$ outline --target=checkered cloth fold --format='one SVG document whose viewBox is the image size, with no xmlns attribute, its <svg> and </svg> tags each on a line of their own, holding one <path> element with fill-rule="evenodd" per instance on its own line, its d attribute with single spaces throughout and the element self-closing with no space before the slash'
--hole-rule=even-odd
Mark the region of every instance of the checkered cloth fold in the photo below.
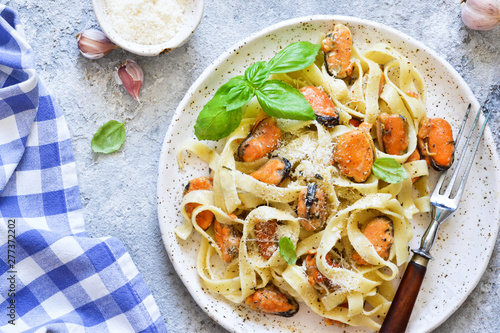
<svg viewBox="0 0 500 333">
<path fill-rule="evenodd" d="M 32 50 L 25 40 L 18 16 L 11 8 L 0 5 L 0 293 L 0 332 L 7 332 L 166 332 L 166 328 L 153 297 L 122 244 L 114 238 L 87 238 L 85 231 L 75 165 L 70 135 L 63 115 L 37 76 Z"/>
</svg>

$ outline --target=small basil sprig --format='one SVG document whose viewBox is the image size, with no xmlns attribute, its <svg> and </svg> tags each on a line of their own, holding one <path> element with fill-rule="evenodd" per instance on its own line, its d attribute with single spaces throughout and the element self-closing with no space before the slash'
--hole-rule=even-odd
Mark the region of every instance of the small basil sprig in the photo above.
<svg viewBox="0 0 500 333">
<path fill-rule="evenodd" d="M 393 158 L 385 157 L 376 159 L 372 167 L 373 174 L 379 178 L 388 183 L 398 183 L 408 178 L 408 176 L 405 168 Z"/>
<path fill-rule="evenodd" d="M 246 69 L 244 75 L 232 78 L 218 89 L 214 96 L 203 108 L 198 117 L 194 127 L 196 137 L 200 140 L 218 140 L 227 136 L 237 128 L 242 118 L 242 109 L 255 95 L 263 110 L 269 115 L 275 117 L 298 120 L 311 120 L 315 118 L 314 112 L 306 99 L 299 91 L 288 84 L 278 80 L 267 80 L 271 74 L 291 72 L 301 70 L 309 66 L 315 61 L 320 45 L 304 41 L 300 41 L 289 45 L 273 57 L 269 62 L 261 61 L 254 63 Z"/>
<path fill-rule="evenodd" d="M 99 128 L 93 137 L 91 143 L 91 147 L 94 152 L 99 153 L 111 153 L 117 150 L 121 147 L 125 140 L 126 136 L 125 127 L 124 129 L 125 122 L 121 123 L 115 120 L 111 120 Z"/>
<path fill-rule="evenodd" d="M 279 248 L 280 254 L 288 263 L 289 264 L 295 264 L 297 260 L 297 256 L 295 247 L 290 238 L 286 237 L 282 237 L 279 241 Z"/>
</svg>

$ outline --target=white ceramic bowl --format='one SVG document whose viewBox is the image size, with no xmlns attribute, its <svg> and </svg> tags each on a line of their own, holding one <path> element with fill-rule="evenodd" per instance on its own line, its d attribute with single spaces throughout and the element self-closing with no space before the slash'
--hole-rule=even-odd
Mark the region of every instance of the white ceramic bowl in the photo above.
<svg viewBox="0 0 500 333">
<path fill-rule="evenodd" d="M 103 31 L 115 44 L 128 51 L 135 54 L 145 56 L 154 56 L 168 52 L 184 44 L 191 36 L 194 33 L 202 19 L 204 8 L 204 0 L 188 0 L 184 23 L 180 28 L 177 34 L 172 38 L 160 44 L 152 45 L 146 45 L 133 42 L 126 40 L 114 30 L 106 11 L 106 5 L 105 0 L 92 0 L 95 15 L 100 26 Z"/>
</svg>

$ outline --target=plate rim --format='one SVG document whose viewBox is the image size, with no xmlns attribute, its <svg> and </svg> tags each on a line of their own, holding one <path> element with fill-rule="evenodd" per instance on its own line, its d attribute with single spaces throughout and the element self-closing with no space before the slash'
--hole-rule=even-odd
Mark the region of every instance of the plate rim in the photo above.
<svg viewBox="0 0 500 333">
<path fill-rule="evenodd" d="M 204 69 L 198 78 L 194 81 L 177 107 L 172 117 L 163 141 L 158 167 L 157 198 L 157 212 L 162 240 L 168 256 L 178 276 L 178 271 L 183 268 L 173 259 L 169 250 L 169 238 L 165 235 L 172 230 L 168 229 L 160 211 L 160 193 L 162 186 L 162 168 L 165 164 L 165 159 L 169 144 L 167 142 L 175 128 L 175 120 L 179 118 L 190 99 L 211 73 L 230 56 L 246 44 L 258 38 L 282 28 L 314 21 L 342 21 L 360 25 L 373 27 L 379 30 L 385 30 L 423 49 L 442 64 L 454 80 L 461 82 L 466 92 L 466 96 L 475 110 L 479 109 L 479 103 L 471 89 L 462 76 L 441 56 L 435 51 L 413 37 L 396 29 L 379 22 L 352 16 L 336 15 L 307 15 L 277 22 L 249 35 L 230 46 Z M 487 258 L 479 268 L 475 279 L 470 285 L 469 291 L 463 292 L 456 307 L 447 312 L 429 328 L 429 332 L 438 327 L 460 308 L 478 284 L 485 272 L 490 261 L 500 229 L 500 224 L 496 223 L 496 233 L 489 238 Z M 180 278 L 182 282 L 197 305 L 214 321 L 229 331 L 237 332 L 237 326 L 228 324 L 228 320 L 222 321 L 211 312 L 205 310 L 197 293 L 184 279 Z M 497 162 L 496 194 L 500 194 L 500 160 L 490 127 L 486 126 L 483 138 L 485 145 L 494 148 L 489 149 L 492 155 L 492 160 Z M 495 220 L 500 220 L 500 210 L 497 206 L 494 212 Z M 484 115 L 480 116 L 484 121 Z"/>
</svg>

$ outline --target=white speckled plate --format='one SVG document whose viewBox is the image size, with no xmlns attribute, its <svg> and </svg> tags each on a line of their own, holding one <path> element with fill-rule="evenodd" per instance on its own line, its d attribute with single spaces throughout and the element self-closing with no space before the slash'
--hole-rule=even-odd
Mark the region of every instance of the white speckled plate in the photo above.
<svg viewBox="0 0 500 333">
<path fill-rule="evenodd" d="M 178 240 L 173 230 L 183 222 L 179 207 L 182 196 L 183 185 L 195 176 L 208 175 L 208 166 L 193 157 L 188 159 L 186 172 L 179 172 L 175 155 L 187 140 L 195 139 L 193 127 L 198 113 L 219 87 L 231 77 L 242 74 L 248 65 L 258 60 L 268 60 L 281 48 L 292 42 L 303 40 L 318 42 L 319 34 L 328 30 L 336 22 L 347 24 L 351 29 L 355 46 L 362 51 L 371 44 L 381 41 L 389 43 L 409 58 L 422 72 L 428 87 L 427 109 L 429 116 L 445 117 L 457 131 L 468 104 L 472 102 L 473 110 L 477 110 L 478 104 L 470 89 L 454 69 L 434 52 L 415 40 L 395 30 L 377 23 L 350 17 L 332 16 L 313 16 L 281 22 L 245 39 L 220 56 L 215 62 L 208 67 L 190 89 L 178 107 L 165 137 L 159 165 L 158 194 L 158 216 L 165 247 L 178 274 L 197 303 L 216 321 L 228 330 L 238 332 L 260 332 L 264 330 L 275 332 L 367 332 L 362 328 L 343 329 L 325 326 L 321 318 L 312 312 L 304 305 L 296 316 L 289 318 L 262 315 L 232 304 L 224 299 L 207 291 L 202 285 L 196 270 L 196 260 L 200 239 L 199 235 L 193 235 L 186 241 Z M 428 332 L 435 328 L 449 317 L 463 302 L 477 284 L 487 266 L 498 233 L 500 180 L 499 162 L 491 132 L 487 129 L 468 183 L 464 199 L 456 213 L 442 227 L 432 253 L 436 260 L 431 262 L 408 327 L 408 332 Z M 410 245 L 415 249 L 429 221 L 428 213 L 412 220 L 415 236 Z"/>
</svg>

